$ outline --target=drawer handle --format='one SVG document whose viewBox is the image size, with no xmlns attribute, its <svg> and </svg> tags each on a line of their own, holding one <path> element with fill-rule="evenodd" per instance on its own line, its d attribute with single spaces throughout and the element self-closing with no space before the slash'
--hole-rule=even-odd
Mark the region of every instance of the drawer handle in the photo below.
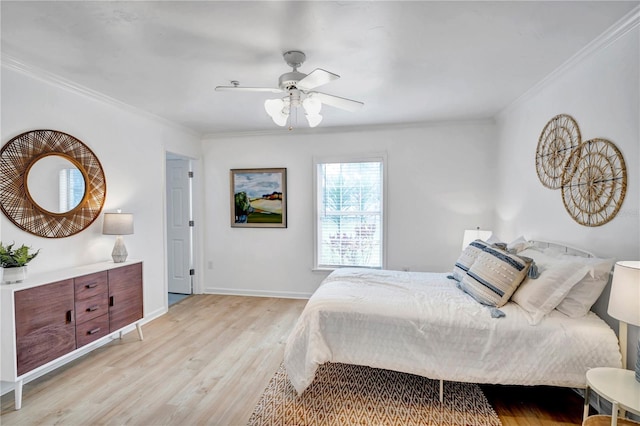
<svg viewBox="0 0 640 426">
<path fill-rule="evenodd" d="M 91 312 L 95 311 L 99 309 L 99 306 L 97 305 L 93 305 L 95 306 L 91 306 L 86 309 L 87 312 Z"/>
<path fill-rule="evenodd" d="M 98 333 L 100 331 L 100 327 L 98 327 L 88 331 L 87 333 L 88 335 L 92 335 Z"/>
<path fill-rule="evenodd" d="M 109 306 L 113 306 L 112 307 L 114 306 L 115 299 L 114 301 L 114 296 L 110 296 L 109 301 Z"/>
<path fill-rule="evenodd" d="M 73 310 L 68 310 L 66 313 L 66 322 L 71 324 L 73 315 Z"/>
<path fill-rule="evenodd" d="M 93 283 L 86 284 L 85 287 L 89 289 L 97 287 L 98 284 L 95 282 L 91 282 Z"/>
</svg>

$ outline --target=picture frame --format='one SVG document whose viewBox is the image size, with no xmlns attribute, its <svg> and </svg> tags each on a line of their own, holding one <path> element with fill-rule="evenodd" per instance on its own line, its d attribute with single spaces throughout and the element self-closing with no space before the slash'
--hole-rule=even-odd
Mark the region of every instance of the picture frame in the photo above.
<svg viewBox="0 0 640 426">
<path fill-rule="evenodd" d="M 262 228 L 287 228 L 287 209 L 286 168 L 249 168 L 245 169 L 230 169 L 230 211 L 231 227 L 243 228 L 247 227 Z"/>
</svg>

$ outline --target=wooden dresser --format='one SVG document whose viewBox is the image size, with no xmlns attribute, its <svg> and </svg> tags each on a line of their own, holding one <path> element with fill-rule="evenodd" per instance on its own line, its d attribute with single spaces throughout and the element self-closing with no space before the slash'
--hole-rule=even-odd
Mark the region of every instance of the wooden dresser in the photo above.
<svg viewBox="0 0 640 426">
<path fill-rule="evenodd" d="M 122 263 L 105 262 L 32 276 L 20 284 L 0 284 L 0 337 L 1 341 L 0 380 L 15 383 L 15 409 L 21 409 L 23 383 L 79 355 L 101 345 L 105 339 L 131 325 L 136 325 L 141 340 L 143 336 L 140 325 L 143 315 L 143 296 L 142 261 L 127 261 Z"/>
</svg>

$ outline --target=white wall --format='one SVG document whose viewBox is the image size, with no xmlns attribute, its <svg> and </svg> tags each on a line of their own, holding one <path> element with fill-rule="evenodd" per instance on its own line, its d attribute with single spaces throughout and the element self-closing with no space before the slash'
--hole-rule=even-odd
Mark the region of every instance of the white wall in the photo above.
<svg viewBox="0 0 640 426">
<path fill-rule="evenodd" d="M 535 239 L 548 239 L 591 250 L 598 256 L 623 260 L 640 260 L 640 96 L 639 47 L 640 33 L 636 16 L 635 27 L 620 38 L 614 39 L 569 67 L 498 118 L 498 187 L 496 228 L 499 235 L 506 240 L 522 235 Z M 618 215 L 610 222 L 598 227 L 585 227 L 574 221 L 565 210 L 560 191 L 546 189 L 538 179 L 535 167 L 535 154 L 539 136 L 547 121 L 559 113 L 571 115 L 578 123 L 583 140 L 599 137 L 609 139 L 619 148 L 626 163 L 628 184 L 626 196 Z M 606 315 L 608 288 L 593 309 L 617 330 L 617 322 Z M 635 363 L 638 328 L 630 326 L 628 356 L 630 368 Z"/>
<path fill-rule="evenodd" d="M 271 134 L 234 136 L 210 136 L 204 140 L 206 237 L 205 242 L 205 292 L 222 292 L 307 297 L 316 289 L 326 272 L 313 272 L 313 156 L 345 155 L 387 152 L 387 228 L 388 269 L 408 268 L 418 271 L 449 271 L 460 253 L 463 229 L 480 226 L 486 229 L 492 227 L 495 126 L 492 121 L 482 122 L 396 127 L 335 132 L 328 129 L 295 129 L 292 133 L 284 129 Z M 229 169 L 257 167 L 286 167 L 288 178 L 288 228 L 230 228 Z"/>
<path fill-rule="evenodd" d="M 22 132 L 38 129 L 54 129 L 70 134 L 82 141 L 96 154 L 104 169 L 107 185 L 107 194 L 103 213 L 120 209 L 134 214 L 135 234 L 124 237 L 130 257 L 143 260 L 145 316 L 156 316 L 166 311 L 166 266 L 164 246 L 165 184 L 165 150 L 196 158 L 200 157 L 200 141 L 197 135 L 153 117 L 126 107 L 85 95 L 57 84 L 47 83 L 35 73 L 25 73 L 3 63 L 1 79 L 1 136 L 3 144 Z M 30 274 L 109 260 L 115 237 L 101 235 L 102 215 L 87 229 L 73 236 L 60 239 L 48 239 L 32 235 L 19 229 L 3 215 L 0 215 L 0 237 L 3 242 L 23 243 L 42 251 L 29 265 Z"/>
</svg>

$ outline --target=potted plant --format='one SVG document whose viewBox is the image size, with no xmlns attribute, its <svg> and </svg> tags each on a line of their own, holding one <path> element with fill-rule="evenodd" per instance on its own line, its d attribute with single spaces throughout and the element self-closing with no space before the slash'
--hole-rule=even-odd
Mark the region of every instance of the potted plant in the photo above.
<svg viewBox="0 0 640 426">
<path fill-rule="evenodd" d="M 26 265 L 37 256 L 40 250 L 32 252 L 30 247 L 23 245 L 21 247 L 14 249 L 15 242 L 5 246 L 0 241 L 0 264 L 3 273 L 2 282 L 6 283 L 21 282 L 26 278 Z"/>
</svg>

